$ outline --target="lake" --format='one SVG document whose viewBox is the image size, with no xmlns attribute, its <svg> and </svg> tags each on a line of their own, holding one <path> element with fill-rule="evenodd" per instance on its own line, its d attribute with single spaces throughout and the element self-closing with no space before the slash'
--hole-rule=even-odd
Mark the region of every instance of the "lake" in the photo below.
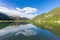
<svg viewBox="0 0 60 40">
<path fill-rule="evenodd" d="M 0 23 L 0 40 L 60 40 L 60 37 L 52 33 L 47 30 L 46 30 L 39 28 L 31 23 L 25 23 L 21 22 L 23 23 L 16 22 L 12 23 L 6 22 L 8 23 L 2 22 L 4 23 Z"/>
</svg>

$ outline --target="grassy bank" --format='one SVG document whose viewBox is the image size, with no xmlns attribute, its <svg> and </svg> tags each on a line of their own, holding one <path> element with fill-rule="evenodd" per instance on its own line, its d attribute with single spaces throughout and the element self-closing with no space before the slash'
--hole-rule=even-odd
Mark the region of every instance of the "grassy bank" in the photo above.
<svg viewBox="0 0 60 40">
<path fill-rule="evenodd" d="M 0 22 L 29 22 L 29 20 L 0 20 Z"/>
</svg>

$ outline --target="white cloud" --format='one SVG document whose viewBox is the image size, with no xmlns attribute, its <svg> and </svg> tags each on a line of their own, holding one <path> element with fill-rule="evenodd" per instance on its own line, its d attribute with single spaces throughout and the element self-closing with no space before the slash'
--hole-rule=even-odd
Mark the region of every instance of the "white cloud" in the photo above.
<svg viewBox="0 0 60 40">
<path fill-rule="evenodd" d="M 34 13 L 38 10 L 36 8 L 26 7 L 25 8 L 21 9 L 25 11 L 25 13 Z"/>
<path fill-rule="evenodd" d="M 10 9 L 6 7 L 0 6 L 0 12 L 2 12 L 6 13 L 6 14 L 11 16 L 13 14 L 20 15 L 18 16 L 24 17 L 31 18 L 35 16 L 37 15 L 35 13 L 34 15 L 32 14 L 37 12 L 38 10 L 35 8 L 30 7 L 26 7 L 21 9 L 17 7 L 15 8 L 17 9 Z"/>
<path fill-rule="evenodd" d="M 38 34 L 37 31 L 33 30 L 29 29 L 31 30 L 28 29 L 26 29 L 20 32 L 18 32 L 14 35 L 24 34 L 22 35 L 28 36 L 32 36 Z"/>
<path fill-rule="evenodd" d="M 10 12 L 10 9 L 6 8 L 7 7 L 0 6 L 0 12 L 6 12 L 4 13 L 9 12 Z"/>
<path fill-rule="evenodd" d="M 16 10 L 21 11 L 22 11 L 20 8 L 16 7 Z"/>
<path fill-rule="evenodd" d="M 32 36 L 38 34 L 38 32 L 36 31 L 37 27 L 31 24 L 27 24 L 27 25 L 19 25 L 18 27 L 14 28 L 12 26 L 8 26 L 2 29 L 0 29 L 0 37 L 4 36 L 10 33 L 10 34 L 13 34 L 14 33 L 15 36 L 19 35 L 19 34 L 21 34 L 26 36 Z M 33 28 L 33 29 L 30 28 Z M 10 35 L 7 35 L 10 36 Z M 14 25 L 14 24 L 13 24 Z M 34 30 L 33 30 L 34 29 Z"/>
</svg>

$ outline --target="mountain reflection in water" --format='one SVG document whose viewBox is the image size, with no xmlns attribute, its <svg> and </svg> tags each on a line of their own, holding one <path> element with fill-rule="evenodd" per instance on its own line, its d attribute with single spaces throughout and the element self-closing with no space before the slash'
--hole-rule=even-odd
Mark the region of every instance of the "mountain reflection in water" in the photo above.
<svg viewBox="0 0 60 40">
<path fill-rule="evenodd" d="M 15 23 L 11 23 L 10 26 L 14 28 L 18 27 L 18 25 L 25 25 L 30 23 L 24 22 L 19 22 L 21 23 L 17 22 L 13 22 Z"/>
<path fill-rule="evenodd" d="M 38 28 L 32 24 L 28 23 L 10 23 L 8 27 L 7 25 L 5 28 L 0 29 L 0 40 L 60 40 L 60 37 L 57 36 L 49 32 L 49 31 Z"/>
</svg>

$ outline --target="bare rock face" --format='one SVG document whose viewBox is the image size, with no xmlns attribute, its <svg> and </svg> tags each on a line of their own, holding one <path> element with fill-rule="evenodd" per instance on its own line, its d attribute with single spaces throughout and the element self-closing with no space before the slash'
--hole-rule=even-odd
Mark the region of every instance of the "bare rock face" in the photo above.
<svg viewBox="0 0 60 40">
<path fill-rule="evenodd" d="M 17 20 L 21 17 L 20 16 L 16 14 L 12 14 L 10 17 L 13 19 Z"/>
<path fill-rule="evenodd" d="M 28 18 L 24 17 L 20 17 L 20 16 L 16 14 L 13 14 L 9 17 L 15 20 L 30 20 Z"/>
</svg>

